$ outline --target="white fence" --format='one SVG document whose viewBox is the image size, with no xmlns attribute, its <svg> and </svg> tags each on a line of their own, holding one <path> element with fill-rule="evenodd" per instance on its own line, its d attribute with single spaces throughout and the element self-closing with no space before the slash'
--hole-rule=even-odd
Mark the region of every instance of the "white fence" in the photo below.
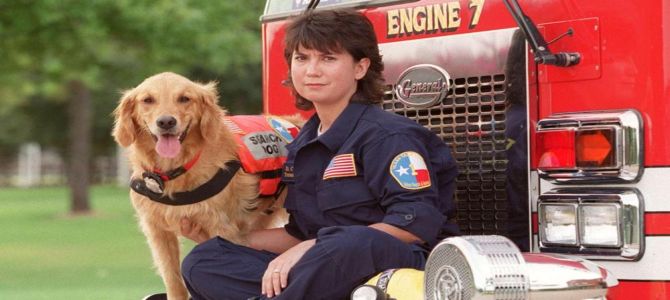
<svg viewBox="0 0 670 300">
<path fill-rule="evenodd" d="M 65 159 L 57 152 L 49 149 L 43 149 L 39 144 L 33 143 L 28 143 L 21 146 L 19 152 L 13 157 L 0 157 L 0 186 L 32 187 L 39 186 L 46 186 L 63 185 L 67 184 L 67 167 Z M 115 154 L 110 156 L 100 156 L 94 157 L 91 166 L 91 178 L 90 182 L 94 184 L 112 184 L 127 185 L 129 178 L 129 170 L 125 153 L 121 148 L 118 148 Z"/>
</svg>

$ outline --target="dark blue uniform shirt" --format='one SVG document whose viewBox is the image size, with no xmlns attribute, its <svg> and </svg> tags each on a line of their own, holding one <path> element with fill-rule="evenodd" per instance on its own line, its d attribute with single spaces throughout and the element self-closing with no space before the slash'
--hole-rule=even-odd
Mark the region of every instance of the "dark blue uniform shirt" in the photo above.
<svg viewBox="0 0 670 300">
<path fill-rule="evenodd" d="M 432 247 L 442 238 L 458 234 L 457 224 L 447 221 L 455 218 L 455 208 L 453 198 L 457 169 L 448 147 L 439 137 L 411 120 L 382 110 L 378 106 L 350 103 L 325 133 L 317 137 L 320 120 L 316 114 L 308 121 L 294 141 L 287 146 L 289 152 L 282 179 L 288 190 L 285 206 L 291 217 L 285 228 L 290 235 L 302 240 L 315 238 L 318 229 L 332 226 L 367 225 L 383 222 L 413 233 Z"/>
</svg>

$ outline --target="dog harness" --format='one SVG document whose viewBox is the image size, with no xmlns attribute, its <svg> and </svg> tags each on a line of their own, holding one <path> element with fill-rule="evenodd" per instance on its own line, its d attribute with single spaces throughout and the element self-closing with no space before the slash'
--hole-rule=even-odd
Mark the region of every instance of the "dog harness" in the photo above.
<svg viewBox="0 0 670 300">
<path fill-rule="evenodd" d="M 238 154 L 241 161 L 229 161 L 208 181 L 194 190 L 174 193 L 170 196 L 163 194 L 165 182 L 173 179 L 185 173 L 197 162 L 200 156 L 200 152 L 191 160 L 184 165 L 166 172 L 159 170 L 147 171 L 142 174 L 142 178 L 134 179 L 130 182 L 130 187 L 136 192 L 156 202 L 169 205 L 177 206 L 197 203 L 216 195 L 224 189 L 239 169 L 243 168 L 245 172 L 259 175 L 261 177 L 259 189 L 261 197 L 277 196 L 281 192 L 280 179 L 283 166 L 287 156 L 286 144 L 292 141 L 298 133 L 298 128 L 291 123 L 277 117 L 253 116 L 233 116 L 224 118 L 224 123 L 233 134 L 238 145 Z M 271 209 L 265 212 L 272 213 Z"/>
<path fill-rule="evenodd" d="M 239 146 L 238 151 L 242 167 L 245 172 L 259 175 L 261 177 L 259 190 L 261 196 L 274 196 L 280 192 L 280 180 L 281 174 L 288 152 L 286 148 L 286 144 L 290 143 L 297 135 L 299 131 L 298 127 L 287 121 L 278 117 L 272 116 L 246 115 L 240 115 L 238 116 L 228 116 L 224 118 L 224 123 L 227 127 L 234 135 Z"/>
<path fill-rule="evenodd" d="M 129 186 L 136 192 L 156 202 L 168 205 L 177 206 L 193 204 L 203 201 L 221 192 L 227 185 L 241 166 L 240 161 L 230 161 L 225 163 L 225 167 L 220 169 L 209 181 L 191 191 L 180 192 L 174 193 L 170 196 L 163 194 L 164 182 L 173 179 L 186 172 L 199 158 L 199 153 L 194 159 L 185 165 L 167 172 L 161 172 L 157 170 L 144 172 L 141 179 L 132 179 Z"/>
</svg>

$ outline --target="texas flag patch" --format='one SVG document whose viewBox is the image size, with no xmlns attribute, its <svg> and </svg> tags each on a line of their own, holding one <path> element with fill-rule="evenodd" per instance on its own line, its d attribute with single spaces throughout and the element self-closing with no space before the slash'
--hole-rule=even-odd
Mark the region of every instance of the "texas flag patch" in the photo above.
<svg viewBox="0 0 670 300">
<path fill-rule="evenodd" d="M 277 117 L 266 117 L 269 124 L 273 129 L 282 139 L 288 143 L 292 142 L 294 138 L 298 135 L 299 131 L 298 127 L 287 121 Z"/>
<path fill-rule="evenodd" d="M 353 154 L 341 154 L 334 157 L 330 162 L 326 168 L 323 175 L 323 180 L 334 178 L 343 177 L 352 177 L 357 175 L 354 157 Z"/>
<path fill-rule="evenodd" d="M 392 160 L 389 171 L 393 177 L 403 188 L 412 190 L 425 188 L 431 186 L 430 175 L 423 158 L 419 153 L 408 151 L 399 154 Z"/>
</svg>

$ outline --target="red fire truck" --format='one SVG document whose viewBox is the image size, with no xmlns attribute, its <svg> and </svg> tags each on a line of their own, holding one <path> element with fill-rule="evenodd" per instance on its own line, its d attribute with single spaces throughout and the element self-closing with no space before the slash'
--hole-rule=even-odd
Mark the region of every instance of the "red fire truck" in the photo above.
<svg viewBox="0 0 670 300">
<path fill-rule="evenodd" d="M 602 273 L 601 287 L 617 285 L 606 292 L 609 299 L 670 299 L 670 258 L 664 254 L 670 247 L 670 102 L 670 1 L 659 0 L 637 1 L 513 0 L 322 0 L 317 9 L 357 7 L 373 22 L 385 64 L 385 76 L 388 88 L 382 108 L 412 119 L 438 134 L 450 146 L 459 166 L 456 195 L 459 228 L 466 237 L 444 245 L 447 257 L 429 260 L 424 281 L 434 292 L 426 288 L 426 299 L 466 299 L 481 295 L 494 299 L 527 299 L 536 290 L 561 290 L 564 286 L 537 283 L 551 277 L 561 277 L 566 268 L 583 268 Z M 262 21 L 264 110 L 272 114 L 294 114 L 293 96 L 281 83 L 288 75 L 283 56 L 283 27 L 288 17 L 302 12 L 311 2 L 300 0 L 268 0 Z M 505 257 L 526 263 L 517 277 L 504 272 L 494 257 Z M 451 260 L 452 267 L 431 265 L 456 256 L 463 258 L 460 264 Z M 545 269 L 537 264 L 549 259 L 563 266 Z M 503 249 L 512 243 L 527 254 L 520 255 Z M 491 275 L 478 282 L 481 272 Z M 619 281 L 613 285 L 609 273 Z M 565 281 L 585 283 L 587 279 Z M 515 283 L 511 278 L 524 278 Z"/>
</svg>

